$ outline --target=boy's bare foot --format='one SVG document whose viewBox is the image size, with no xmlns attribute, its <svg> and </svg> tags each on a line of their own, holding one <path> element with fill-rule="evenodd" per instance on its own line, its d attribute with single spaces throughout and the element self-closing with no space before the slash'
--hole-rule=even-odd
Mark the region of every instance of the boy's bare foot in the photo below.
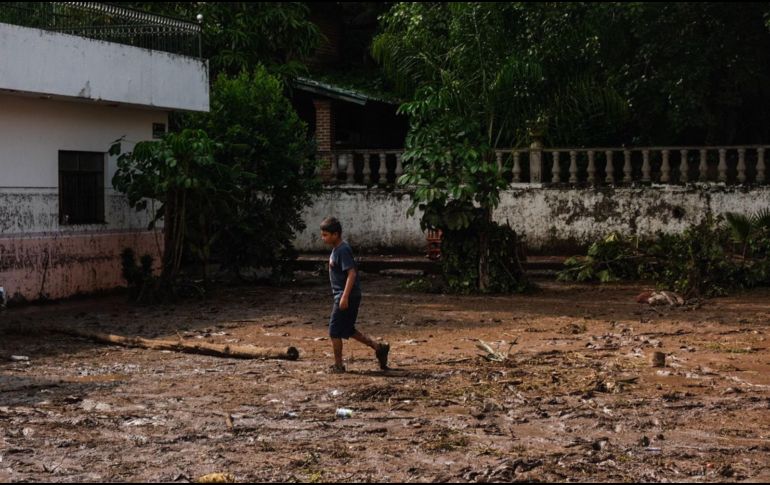
<svg viewBox="0 0 770 485">
<path fill-rule="evenodd" d="M 346 372 L 346 369 L 344 365 L 340 366 L 336 365 L 332 365 L 328 370 L 329 374 L 342 374 Z"/>
<path fill-rule="evenodd" d="M 376 356 L 379 362 L 380 368 L 383 370 L 389 370 L 388 363 L 388 356 L 390 348 L 390 345 L 386 343 L 380 343 L 376 351 Z"/>
</svg>

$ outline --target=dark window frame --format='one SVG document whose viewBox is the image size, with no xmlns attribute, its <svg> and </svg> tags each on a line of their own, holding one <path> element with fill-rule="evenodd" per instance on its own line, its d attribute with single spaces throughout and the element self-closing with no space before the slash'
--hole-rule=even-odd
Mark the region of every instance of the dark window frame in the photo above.
<svg viewBox="0 0 770 485">
<path fill-rule="evenodd" d="M 59 221 L 61 225 L 76 225 L 105 224 L 105 179 L 106 153 L 100 152 L 59 150 L 58 155 L 59 201 Z"/>
</svg>

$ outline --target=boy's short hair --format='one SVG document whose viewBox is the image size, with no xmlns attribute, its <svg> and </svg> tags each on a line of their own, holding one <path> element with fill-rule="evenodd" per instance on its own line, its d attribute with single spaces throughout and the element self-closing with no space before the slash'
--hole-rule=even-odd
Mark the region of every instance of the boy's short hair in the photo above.
<svg viewBox="0 0 770 485">
<path fill-rule="evenodd" d="M 321 230 L 326 232 L 333 233 L 342 234 L 342 226 L 339 220 L 335 217 L 327 217 L 322 221 L 320 226 Z"/>
</svg>

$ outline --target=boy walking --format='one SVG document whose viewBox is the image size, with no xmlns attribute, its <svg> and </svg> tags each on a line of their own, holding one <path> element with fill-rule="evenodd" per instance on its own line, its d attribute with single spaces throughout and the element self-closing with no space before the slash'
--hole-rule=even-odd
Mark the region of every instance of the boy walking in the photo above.
<svg viewBox="0 0 770 485">
<path fill-rule="evenodd" d="M 334 373 L 344 373 L 345 369 L 342 359 L 343 351 L 343 344 L 342 340 L 352 338 L 368 346 L 374 350 L 381 369 L 387 370 L 388 354 L 391 347 L 386 343 L 378 344 L 369 337 L 356 330 L 355 325 L 362 296 L 356 265 L 350 245 L 342 239 L 342 225 L 335 217 L 328 217 L 321 222 L 321 237 L 324 243 L 332 247 L 332 251 L 329 260 L 329 273 L 334 301 L 330 322 L 329 334 L 333 345 L 335 364 L 329 370 Z"/>
</svg>

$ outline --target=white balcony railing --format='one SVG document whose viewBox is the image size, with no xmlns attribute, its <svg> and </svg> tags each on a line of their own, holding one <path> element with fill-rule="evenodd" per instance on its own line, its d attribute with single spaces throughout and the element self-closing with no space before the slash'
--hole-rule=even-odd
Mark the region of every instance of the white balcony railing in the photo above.
<svg viewBox="0 0 770 485">
<path fill-rule="evenodd" d="M 504 177 L 512 183 L 560 186 L 617 186 L 661 184 L 666 185 L 683 185 L 696 182 L 732 185 L 762 185 L 768 182 L 766 155 L 770 150 L 770 145 L 712 146 L 560 148 L 542 148 L 536 143 L 525 149 L 500 149 L 495 151 L 497 164 Z M 335 151 L 331 166 L 331 182 L 339 184 L 375 186 L 393 186 L 403 171 L 403 150 L 368 150 Z"/>
</svg>

